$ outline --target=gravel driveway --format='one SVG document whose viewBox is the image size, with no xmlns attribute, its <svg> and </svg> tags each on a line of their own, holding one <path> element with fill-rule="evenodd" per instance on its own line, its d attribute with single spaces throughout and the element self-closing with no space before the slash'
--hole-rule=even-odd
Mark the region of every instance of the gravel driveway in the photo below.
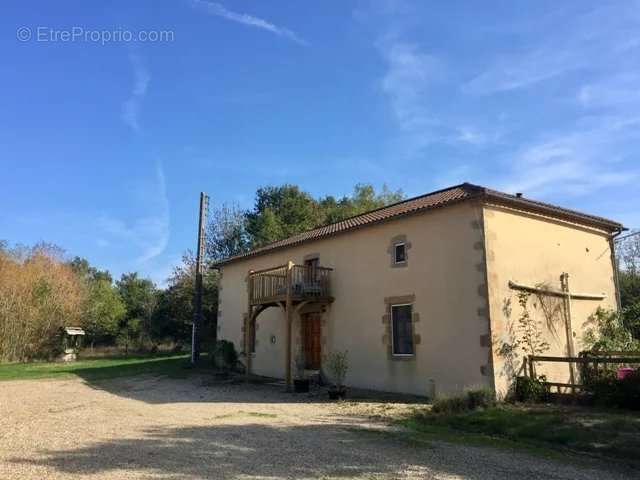
<svg viewBox="0 0 640 480">
<path fill-rule="evenodd" d="M 579 465 L 555 462 L 508 451 L 443 443 L 417 444 L 403 439 L 403 435 L 380 421 L 371 420 L 371 415 L 411 407 L 407 405 L 370 402 L 336 404 L 324 402 L 323 397 L 300 400 L 277 387 L 266 385 L 213 385 L 200 376 L 177 380 L 161 377 L 131 377 L 92 385 L 78 379 L 0 382 L 0 479 L 65 479 L 74 478 L 127 479 L 277 479 L 281 478 L 446 479 L 532 479 L 536 478 L 575 479 L 632 478 L 621 473 L 606 472 L 593 464 Z"/>
</svg>

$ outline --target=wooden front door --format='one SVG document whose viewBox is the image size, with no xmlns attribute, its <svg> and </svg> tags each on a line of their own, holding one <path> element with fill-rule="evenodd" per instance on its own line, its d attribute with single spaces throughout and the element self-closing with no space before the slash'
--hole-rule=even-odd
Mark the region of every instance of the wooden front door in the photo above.
<svg viewBox="0 0 640 480">
<path fill-rule="evenodd" d="M 321 315 L 317 313 L 309 313 L 303 315 L 302 320 L 305 363 L 305 369 L 318 370 L 321 368 Z"/>
</svg>

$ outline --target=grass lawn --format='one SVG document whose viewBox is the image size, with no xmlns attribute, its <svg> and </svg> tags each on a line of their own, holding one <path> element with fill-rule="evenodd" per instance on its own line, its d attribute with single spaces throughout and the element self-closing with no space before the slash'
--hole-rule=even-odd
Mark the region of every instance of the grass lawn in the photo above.
<svg viewBox="0 0 640 480">
<path fill-rule="evenodd" d="M 558 405 L 501 405 L 483 410 L 454 414 L 435 414 L 425 410 L 419 410 L 400 422 L 419 434 L 432 438 L 509 445 L 531 450 L 537 450 L 542 453 L 560 453 L 569 452 L 596 455 L 625 460 L 630 463 L 640 462 L 640 414 L 632 412 L 604 410 L 589 408 Z"/>
<path fill-rule="evenodd" d="M 78 376 L 89 381 L 141 374 L 163 374 L 172 377 L 184 377 L 198 369 L 191 368 L 188 355 L 173 355 L 171 356 L 142 356 L 114 357 L 82 360 L 67 363 L 57 362 L 50 363 L 46 362 L 0 364 L 0 381 L 8 380 L 55 378 Z"/>
</svg>

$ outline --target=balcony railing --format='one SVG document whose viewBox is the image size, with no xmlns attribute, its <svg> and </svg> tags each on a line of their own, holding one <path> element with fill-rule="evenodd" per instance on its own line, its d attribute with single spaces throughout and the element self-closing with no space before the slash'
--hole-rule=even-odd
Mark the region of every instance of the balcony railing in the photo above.
<svg viewBox="0 0 640 480">
<path fill-rule="evenodd" d="M 253 305 L 284 302 L 290 287 L 292 301 L 303 301 L 326 300 L 331 298 L 331 286 L 330 282 L 332 269 L 324 267 L 299 265 L 285 265 L 263 270 L 251 272 L 249 276 L 249 289 L 250 303 Z"/>
</svg>

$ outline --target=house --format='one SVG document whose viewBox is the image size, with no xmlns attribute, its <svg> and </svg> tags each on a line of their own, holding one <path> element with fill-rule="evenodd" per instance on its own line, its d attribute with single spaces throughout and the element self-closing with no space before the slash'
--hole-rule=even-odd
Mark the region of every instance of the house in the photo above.
<svg viewBox="0 0 640 480">
<path fill-rule="evenodd" d="M 240 352 L 251 352 L 244 358 L 252 374 L 292 380 L 292 364 L 301 357 L 307 370 L 320 370 L 325 353 L 348 350 L 348 386 L 429 396 L 458 393 L 469 387 L 488 387 L 503 396 L 522 362 L 521 348 L 517 348 L 518 320 L 523 314 L 518 292 L 530 292 L 527 306 L 550 346 L 544 355 L 577 355 L 589 317 L 599 307 L 616 308 L 616 283 L 612 240 L 624 227 L 614 221 L 466 183 L 407 200 L 299 234 L 217 263 L 222 275 L 218 319 L 219 338 L 231 340 Z M 554 381 L 567 381 L 570 374 L 567 363 L 540 369 Z"/>
</svg>

